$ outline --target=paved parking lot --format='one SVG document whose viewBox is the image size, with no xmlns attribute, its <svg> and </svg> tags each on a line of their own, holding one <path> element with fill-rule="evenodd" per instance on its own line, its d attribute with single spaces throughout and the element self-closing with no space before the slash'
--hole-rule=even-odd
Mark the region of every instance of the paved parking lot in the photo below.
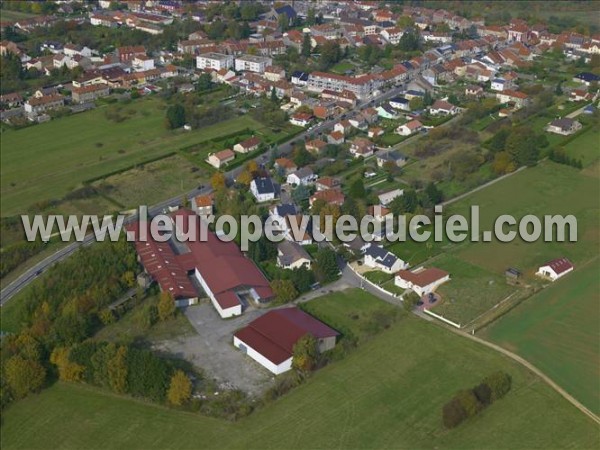
<svg viewBox="0 0 600 450">
<path fill-rule="evenodd" d="M 189 361 L 205 371 L 206 375 L 212 377 L 224 388 L 238 388 L 252 395 L 259 395 L 273 384 L 274 377 L 270 372 L 250 358 L 244 355 L 233 346 L 233 333 L 267 311 L 249 307 L 241 317 L 223 320 L 209 302 L 205 302 L 185 309 L 185 313 L 198 334 L 159 343 L 157 347 Z"/>
</svg>

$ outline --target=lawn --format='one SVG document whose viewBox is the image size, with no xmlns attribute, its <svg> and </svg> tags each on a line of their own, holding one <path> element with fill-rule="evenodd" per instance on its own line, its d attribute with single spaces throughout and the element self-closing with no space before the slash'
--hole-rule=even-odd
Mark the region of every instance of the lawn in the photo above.
<svg viewBox="0 0 600 450">
<path fill-rule="evenodd" d="M 599 221 L 598 192 L 600 192 L 600 179 L 583 175 L 576 169 L 546 161 L 505 179 L 471 195 L 447 208 L 451 213 L 467 215 L 471 205 L 478 205 L 480 209 L 480 230 L 493 230 L 493 223 L 500 214 L 510 214 L 518 220 L 529 213 L 539 218 L 547 214 L 574 215 L 577 220 L 578 242 L 544 242 L 543 239 L 530 243 L 517 239 L 509 243 L 503 243 L 498 241 L 470 243 L 457 250 L 456 256 L 466 261 L 497 274 L 502 274 L 509 267 L 515 267 L 524 272 L 526 276 L 531 276 L 543 262 L 559 257 L 567 257 L 577 265 L 590 260 L 596 256 L 600 242 L 599 235 Z"/>
<path fill-rule="evenodd" d="M 394 274 L 390 274 L 377 270 L 373 270 L 363 274 L 367 280 L 368 280 L 378 285 L 380 285 L 388 281 L 393 278 Z"/>
<path fill-rule="evenodd" d="M 2 21 L 12 22 L 33 17 L 36 15 L 24 12 L 11 10 L 3 8 L 0 11 L 0 16 Z"/>
<path fill-rule="evenodd" d="M 576 267 L 574 272 L 556 282 L 520 305 L 484 331 L 483 336 L 521 355 L 540 369 L 596 414 L 600 413 L 600 328 L 598 320 L 600 316 L 600 304 L 598 300 L 600 289 L 600 259 L 596 258 L 593 262 L 581 267 Z"/>
<path fill-rule="evenodd" d="M 189 191 L 202 183 L 207 184 L 209 177 L 207 172 L 198 168 L 181 156 L 177 155 L 114 175 L 93 184 L 107 196 L 125 207 L 136 207 L 140 205 L 151 205 L 161 201 Z"/>
<path fill-rule="evenodd" d="M 588 167 L 598 160 L 600 156 L 599 148 L 600 136 L 600 130 L 596 127 L 592 127 L 582 133 L 576 138 L 565 145 L 564 148 L 568 155 L 577 159 L 581 159 L 584 167 Z"/>
<path fill-rule="evenodd" d="M 346 71 L 352 70 L 356 69 L 354 65 L 348 62 L 344 61 L 343 61 L 336 64 L 332 67 L 330 68 L 331 72 L 339 74 L 344 75 Z"/>
<path fill-rule="evenodd" d="M 503 275 L 496 274 L 460 259 L 450 254 L 443 254 L 433 262 L 434 266 L 446 271 L 451 274 L 451 280 L 441 286 L 438 290 L 443 299 L 442 303 L 434 307 L 432 311 L 462 325 L 466 324 L 515 292 L 516 288 L 507 284 Z"/>
<path fill-rule="evenodd" d="M 19 402 L 8 408 L 3 414 L 2 445 L 5 449 L 33 449 L 59 446 L 64 449 L 99 448 L 255 448 L 266 449 L 323 448 L 334 449 L 357 448 L 473 448 L 595 448 L 600 437 L 597 426 L 536 377 L 504 356 L 434 325 L 413 317 L 407 318 L 365 343 L 347 357 L 324 368 L 292 392 L 248 417 L 233 423 L 169 409 L 122 397 L 81 385 L 58 383 L 42 393 Z M 475 385 L 483 377 L 498 369 L 508 370 L 514 380 L 511 392 L 476 418 L 451 431 L 444 431 L 441 422 L 441 407 L 457 390 Z M 346 311 L 345 306 L 335 306 L 329 312 Z"/>
<path fill-rule="evenodd" d="M 159 99 L 149 98 L 122 105 L 122 114 L 126 119 L 118 123 L 106 119 L 105 112 L 116 105 L 104 106 L 91 111 L 67 117 L 19 130 L 9 130 L 1 134 L 1 166 L 0 170 L 2 203 L 0 213 L 5 216 L 24 212 L 33 205 L 46 200 L 62 198 L 67 193 L 80 186 L 83 181 L 147 161 L 175 151 L 180 148 L 246 129 L 261 129 L 265 127 L 247 115 L 235 118 L 191 132 L 166 130 L 164 126 L 164 105 Z"/>
</svg>

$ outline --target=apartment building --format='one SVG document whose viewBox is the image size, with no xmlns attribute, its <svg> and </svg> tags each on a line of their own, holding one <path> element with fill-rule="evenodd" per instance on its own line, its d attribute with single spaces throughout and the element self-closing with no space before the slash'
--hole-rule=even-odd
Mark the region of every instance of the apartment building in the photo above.
<svg viewBox="0 0 600 450">
<path fill-rule="evenodd" d="M 196 64 L 198 69 L 211 69 L 218 70 L 231 68 L 234 64 L 234 56 L 211 52 L 197 56 L 196 60 Z"/>
</svg>

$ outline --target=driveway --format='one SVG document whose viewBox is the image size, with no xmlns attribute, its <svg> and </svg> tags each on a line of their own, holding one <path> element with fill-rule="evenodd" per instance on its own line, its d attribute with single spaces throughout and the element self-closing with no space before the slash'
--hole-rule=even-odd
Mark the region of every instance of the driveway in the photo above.
<svg viewBox="0 0 600 450">
<path fill-rule="evenodd" d="M 225 320 L 221 319 L 217 312 L 209 302 L 185 308 L 185 314 L 198 334 L 159 343 L 154 347 L 160 350 L 168 351 L 204 370 L 207 376 L 214 378 L 222 388 L 234 388 L 242 390 L 253 396 L 258 396 L 273 384 L 274 376 L 266 369 L 250 358 L 244 355 L 233 346 L 233 333 L 261 315 L 267 311 L 250 307 L 242 316 Z"/>
</svg>

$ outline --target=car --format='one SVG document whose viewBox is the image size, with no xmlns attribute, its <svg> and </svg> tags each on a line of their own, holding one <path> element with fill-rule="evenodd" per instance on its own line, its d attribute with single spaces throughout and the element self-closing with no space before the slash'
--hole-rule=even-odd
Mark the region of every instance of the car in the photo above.
<svg viewBox="0 0 600 450">
<path fill-rule="evenodd" d="M 421 300 L 420 300 L 416 303 L 417 306 L 421 306 L 425 303 Z"/>
<path fill-rule="evenodd" d="M 429 303 L 432 304 L 436 302 L 437 300 L 438 299 L 434 296 L 429 298 Z"/>
<path fill-rule="evenodd" d="M 206 186 L 202 184 L 200 185 L 199 185 L 197 189 L 199 190 L 203 190 L 205 187 Z"/>
<path fill-rule="evenodd" d="M 35 276 L 37 277 L 38 276 L 43 272 L 43 269 L 40 269 L 36 271 L 34 275 Z"/>
</svg>

